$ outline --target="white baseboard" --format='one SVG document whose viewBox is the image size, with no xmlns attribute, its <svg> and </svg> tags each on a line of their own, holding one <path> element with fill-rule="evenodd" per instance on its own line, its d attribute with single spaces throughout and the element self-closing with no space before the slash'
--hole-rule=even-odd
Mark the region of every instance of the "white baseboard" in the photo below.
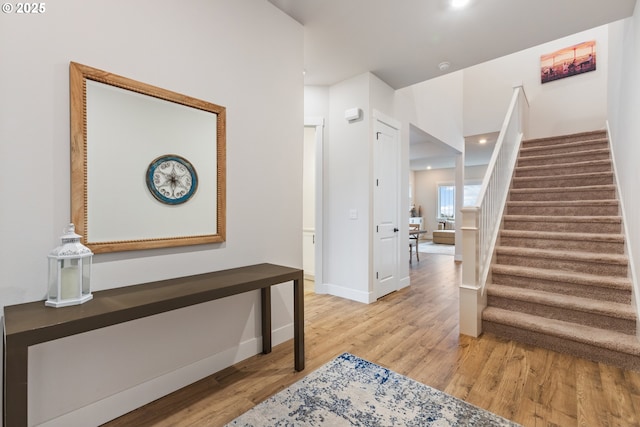
<svg viewBox="0 0 640 427">
<path fill-rule="evenodd" d="M 376 301 L 375 295 L 371 292 L 360 291 L 333 284 L 325 284 L 322 286 L 325 286 L 328 294 L 368 304 Z"/>
<path fill-rule="evenodd" d="M 232 365 L 262 352 L 262 337 L 251 339 L 241 343 L 237 346 L 194 363 L 180 368 L 168 373 L 76 410 L 40 424 L 45 427 L 76 427 L 97 426 L 107 422 L 213 374 Z M 272 342 L 274 346 L 293 338 L 293 324 L 289 324 L 272 332 Z"/>
<path fill-rule="evenodd" d="M 329 293 L 326 284 L 321 284 L 317 282 L 314 282 L 314 292 L 318 294 L 327 294 Z"/>
<path fill-rule="evenodd" d="M 410 277 L 408 276 L 399 280 L 399 289 L 402 289 L 409 286 L 410 284 Z"/>
</svg>

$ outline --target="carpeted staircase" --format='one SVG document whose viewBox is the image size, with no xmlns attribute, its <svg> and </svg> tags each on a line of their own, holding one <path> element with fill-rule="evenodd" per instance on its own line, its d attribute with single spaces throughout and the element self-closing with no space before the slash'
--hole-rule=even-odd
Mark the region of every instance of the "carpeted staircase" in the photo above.
<svg viewBox="0 0 640 427">
<path fill-rule="evenodd" d="M 486 289 L 488 304 L 482 315 L 484 331 L 515 340 L 634 370 L 640 370 L 640 342 L 636 336 L 636 315 L 632 303 L 632 285 L 628 275 L 628 264 L 606 133 L 602 131 L 523 141 L 507 204 L 490 279 Z"/>
</svg>

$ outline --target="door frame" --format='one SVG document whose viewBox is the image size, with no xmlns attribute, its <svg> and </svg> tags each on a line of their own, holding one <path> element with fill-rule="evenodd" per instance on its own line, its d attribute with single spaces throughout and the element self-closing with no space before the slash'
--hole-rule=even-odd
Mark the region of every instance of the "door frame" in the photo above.
<svg viewBox="0 0 640 427">
<path fill-rule="evenodd" d="M 323 146 L 324 136 L 324 118 L 316 116 L 304 117 L 304 127 L 315 127 L 315 209 L 315 242 L 314 259 L 315 263 L 314 282 L 314 289 L 316 293 L 327 293 L 326 287 L 323 281 L 324 274 L 323 261 L 323 209 L 323 194 L 324 160 L 323 155 L 324 151 Z"/>
<path fill-rule="evenodd" d="M 379 122 L 395 130 L 395 138 L 397 143 L 396 150 L 396 169 L 397 173 L 396 190 L 396 216 L 398 232 L 396 256 L 396 264 L 395 268 L 396 284 L 395 291 L 401 288 L 400 270 L 401 254 L 401 248 L 406 239 L 408 243 L 408 223 L 402 222 L 402 207 L 401 198 L 402 188 L 401 131 L 401 123 L 397 120 L 378 111 L 373 109 L 372 143 L 375 144 Z M 373 245 L 372 246 L 372 268 L 371 275 L 373 284 L 372 291 L 374 300 L 380 298 L 379 291 L 379 284 L 375 273 L 378 269 L 377 260 L 378 243 L 375 230 L 378 220 L 378 212 L 376 212 L 376 202 L 374 198 L 371 203 L 372 211 L 372 220 L 371 233 Z M 376 150 L 372 149 L 372 181 L 371 185 L 375 187 L 376 176 L 378 172 L 376 169 L 377 165 Z M 405 234 L 407 238 L 404 239 Z"/>
</svg>

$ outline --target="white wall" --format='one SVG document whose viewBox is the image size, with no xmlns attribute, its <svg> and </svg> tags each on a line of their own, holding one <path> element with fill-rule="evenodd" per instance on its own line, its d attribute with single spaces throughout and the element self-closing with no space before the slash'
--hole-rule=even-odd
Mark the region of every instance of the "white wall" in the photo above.
<svg viewBox="0 0 640 427">
<path fill-rule="evenodd" d="M 410 123 L 423 130 L 432 136 L 460 151 L 464 152 L 463 123 L 463 71 L 458 71 L 401 89 L 396 92 L 396 116 L 401 120 L 407 129 L 403 131 L 403 137 L 409 133 L 408 124 Z"/>
<path fill-rule="evenodd" d="M 47 2 L 47 12 L 39 16 L 1 15 L 0 20 L 0 155 L 5 161 L 0 178 L 3 201 L 0 211 L 0 229 L 4 243 L 0 250 L 0 306 L 45 299 L 48 251 L 58 245 L 62 228 L 69 220 L 69 105 L 68 64 L 74 61 L 225 106 L 227 110 L 227 240 L 224 244 L 98 255 L 94 256 L 93 289 L 97 290 L 263 262 L 301 267 L 303 76 L 303 27 L 263 0 L 168 2 L 111 0 Z M 29 408 L 30 424 L 52 421 L 47 425 L 96 425 L 260 351 L 259 292 L 221 300 L 37 346 L 30 351 Z M 292 337 L 292 307 L 290 286 L 279 286 L 273 293 L 274 345 Z"/>
<path fill-rule="evenodd" d="M 395 97 L 396 91 L 383 81 L 373 74 L 369 74 L 370 78 L 370 100 L 371 114 L 373 114 L 373 109 L 381 113 L 390 118 L 395 118 Z M 373 133 L 373 126 L 372 131 Z"/>
<path fill-rule="evenodd" d="M 464 70 L 464 136 L 475 135 L 500 130 L 511 98 L 513 85 L 522 82 L 530 105 L 530 127 L 528 137 L 533 138 L 599 129 L 603 129 L 607 115 L 608 41 L 608 26 L 601 26 L 474 66 Z M 567 47 L 589 40 L 596 40 L 597 70 L 544 84 L 540 83 L 540 56 Z"/>
<path fill-rule="evenodd" d="M 371 119 L 368 113 L 370 110 L 369 91 L 370 74 L 364 73 L 330 87 L 329 137 L 326 141 L 325 159 L 327 166 L 325 177 L 325 235 L 324 246 L 325 252 L 324 263 L 325 281 L 331 294 L 365 302 L 369 299 L 369 239 L 370 207 L 370 167 L 369 128 Z M 348 123 L 344 118 L 344 111 L 349 108 L 360 108 L 363 113 L 361 119 Z M 357 219 L 350 219 L 350 210 L 356 211 Z"/>
<path fill-rule="evenodd" d="M 303 144 L 304 148 L 303 159 L 303 212 L 302 225 L 303 229 L 313 230 L 315 227 L 315 184 L 316 172 L 315 167 L 316 163 L 315 152 L 315 144 L 316 132 L 315 127 L 304 127 L 304 133 Z"/>
<path fill-rule="evenodd" d="M 611 25 L 610 47 L 611 51 L 610 60 L 612 73 L 609 80 L 609 122 L 614 159 L 616 167 L 621 199 L 624 209 L 624 220 L 627 231 L 627 244 L 631 257 L 631 267 L 635 275 L 635 294 L 636 306 L 640 308 L 640 290 L 638 286 L 638 274 L 640 274 L 640 198 L 638 192 L 638 182 L 640 182 L 640 169 L 637 164 L 640 157 L 640 147 L 638 143 L 640 139 L 640 85 L 637 78 L 640 73 L 640 1 L 636 1 L 634 16 Z"/>
<path fill-rule="evenodd" d="M 323 285 L 319 288 L 331 294 L 363 302 L 375 300 L 372 277 L 372 247 L 371 243 L 373 215 L 372 204 L 373 160 L 371 146 L 373 127 L 372 113 L 376 110 L 393 118 L 395 92 L 389 86 L 371 73 L 364 73 L 328 87 L 305 86 L 305 117 L 318 116 L 329 118 L 325 121 L 323 203 L 324 226 L 323 231 Z M 362 111 L 361 118 L 354 121 L 346 121 L 344 117 L 345 110 L 356 107 Z M 408 269 L 401 268 L 401 273 L 408 277 Z M 355 219 L 350 217 L 353 211 L 357 215 Z"/>
<path fill-rule="evenodd" d="M 329 86 L 304 86 L 304 111 L 305 117 L 321 117 L 327 119 L 329 116 Z M 330 126 L 330 124 L 325 120 L 325 133 Z M 327 139 L 326 134 L 324 139 Z"/>
</svg>

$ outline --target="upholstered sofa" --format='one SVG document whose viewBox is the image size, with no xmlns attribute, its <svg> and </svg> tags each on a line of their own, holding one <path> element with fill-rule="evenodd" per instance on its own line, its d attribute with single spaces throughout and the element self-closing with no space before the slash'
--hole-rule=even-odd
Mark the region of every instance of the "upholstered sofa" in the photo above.
<svg viewBox="0 0 640 427">
<path fill-rule="evenodd" d="M 433 243 L 455 245 L 455 238 L 454 221 L 445 221 L 439 223 L 439 229 L 433 231 L 432 235 L 432 239 Z"/>
</svg>

